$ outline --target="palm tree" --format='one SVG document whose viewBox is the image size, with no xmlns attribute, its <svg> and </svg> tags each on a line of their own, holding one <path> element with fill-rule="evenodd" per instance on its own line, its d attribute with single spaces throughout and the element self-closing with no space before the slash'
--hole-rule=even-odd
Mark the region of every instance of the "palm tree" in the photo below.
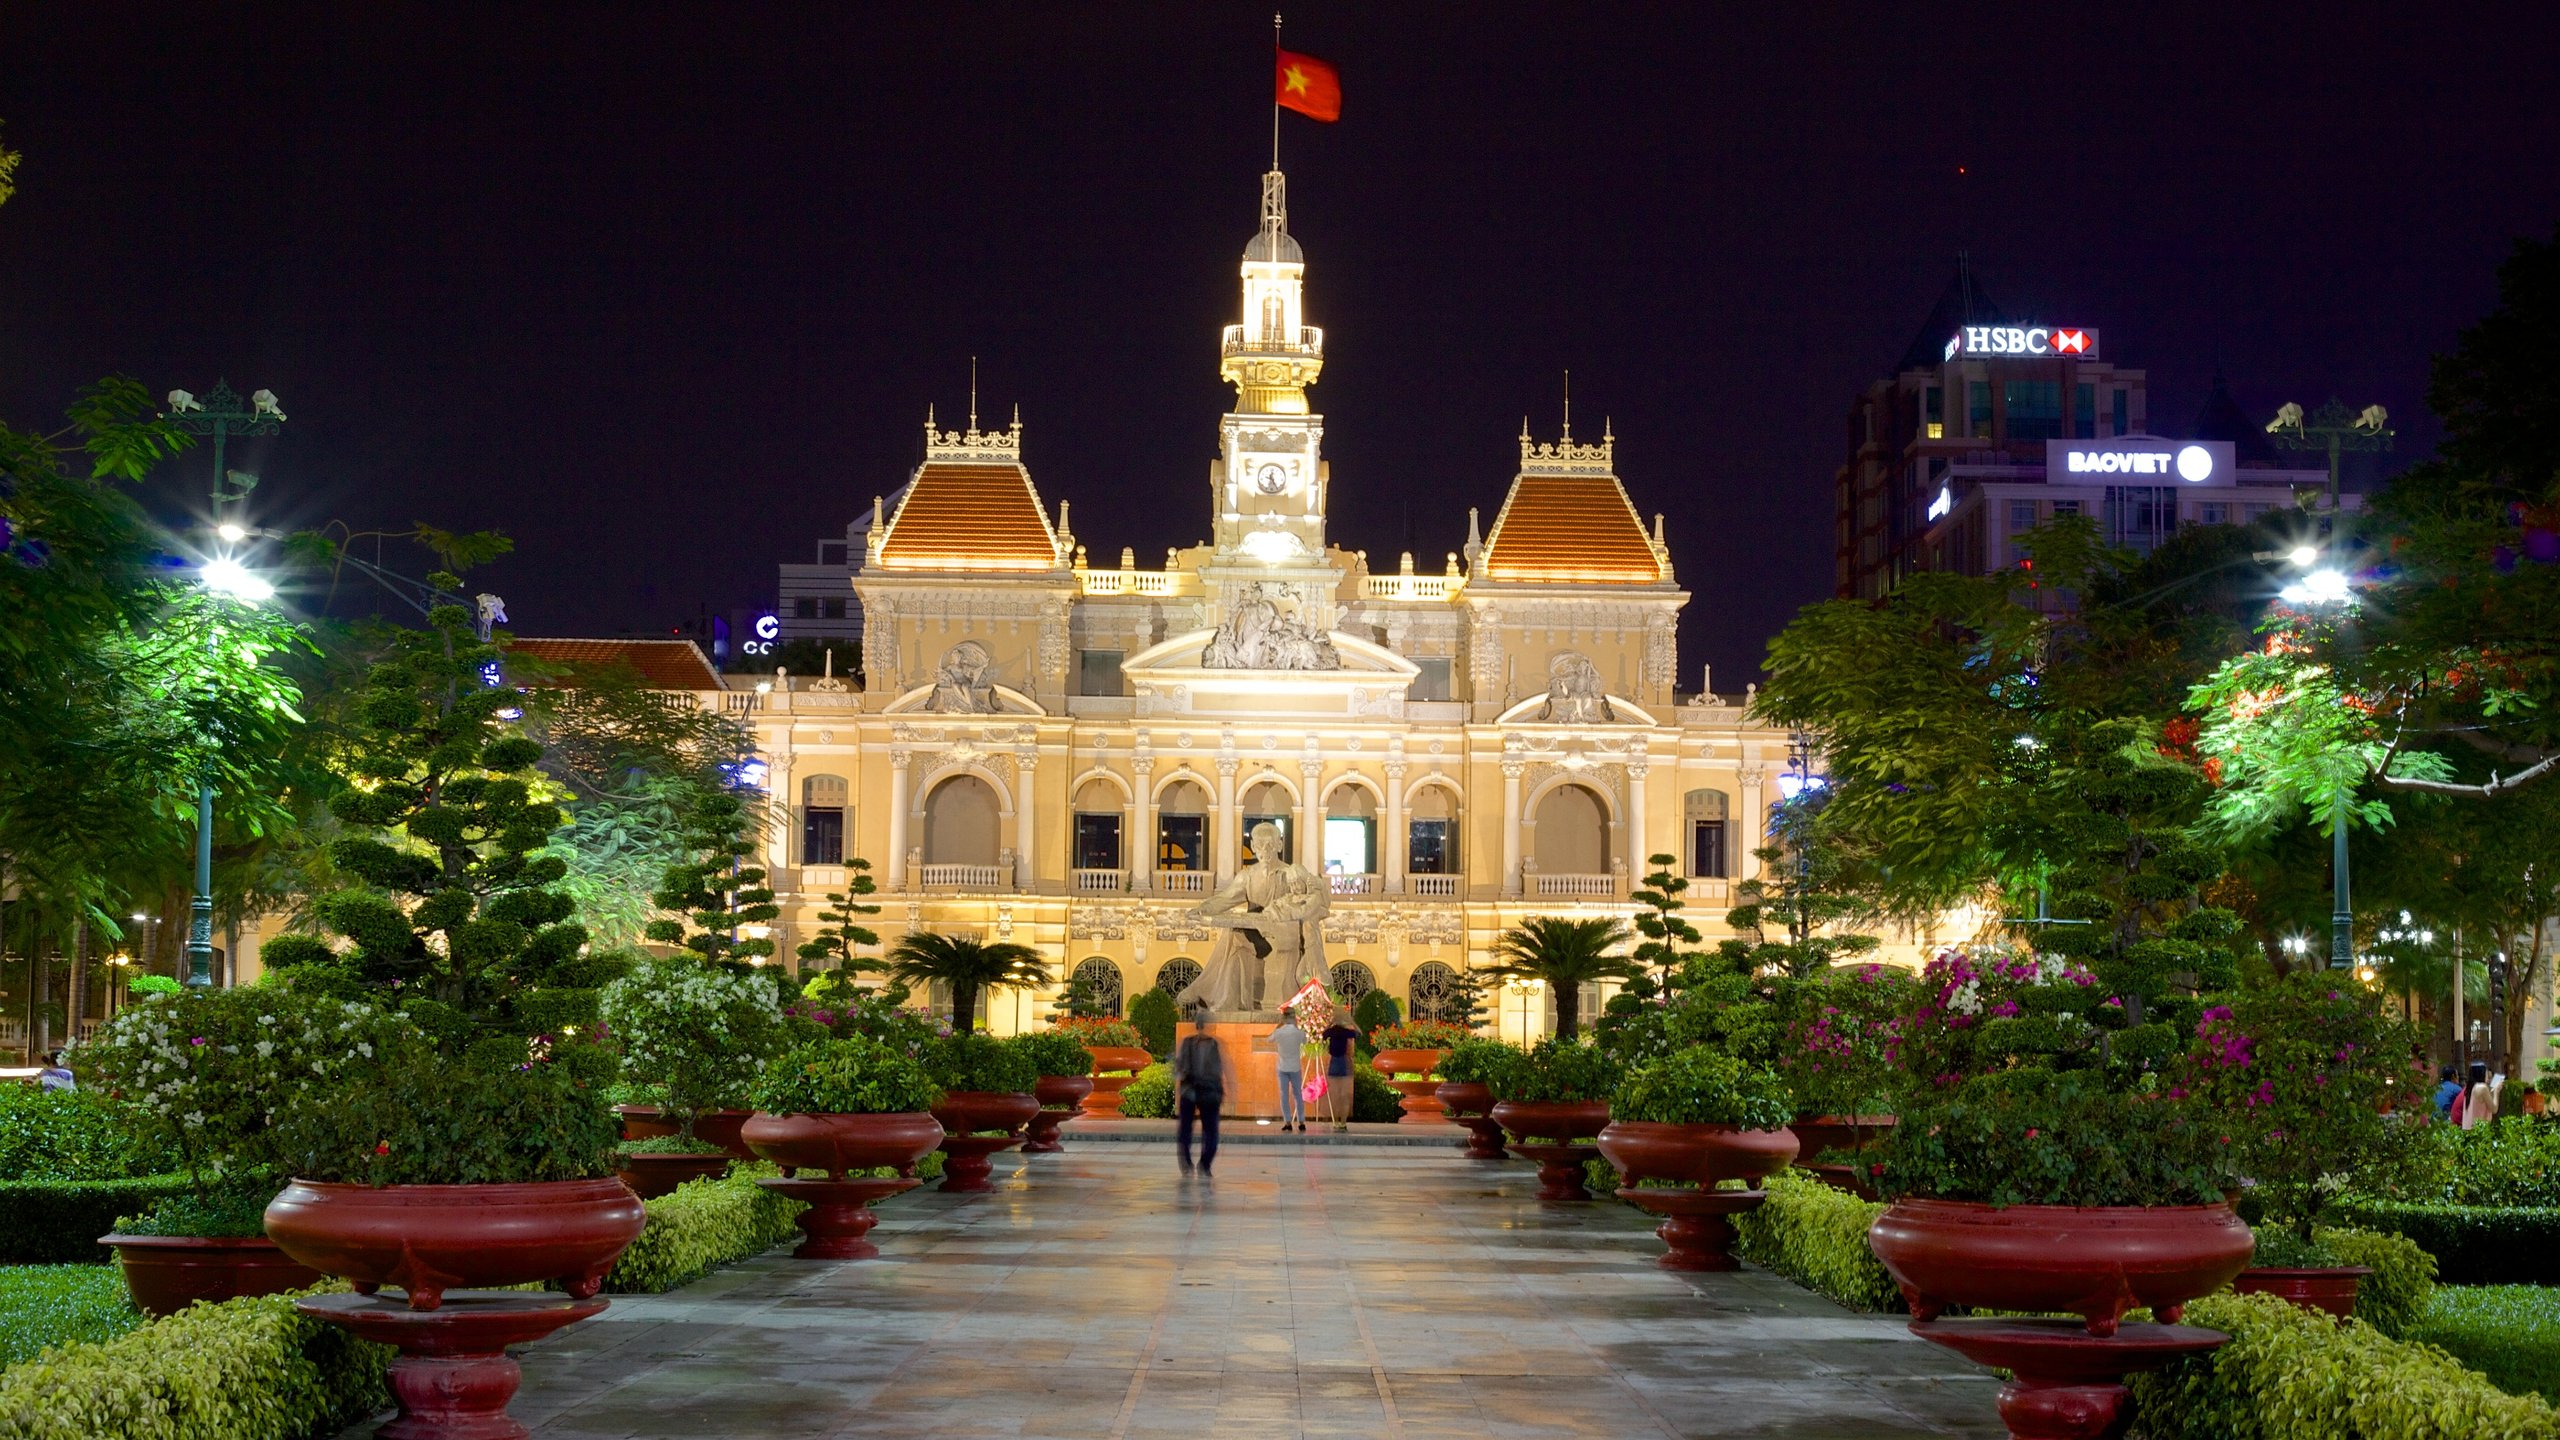
<svg viewBox="0 0 2560 1440">
<path fill-rule="evenodd" d="M 1580 985 L 1602 979 L 1630 979 L 1637 971 L 1629 961 L 1613 952 L 1633 937 L 1621 921 L 1608 917 L 1578 918 L 1539 915 L 1501 933 L 1492 949 L 1501 962 L 1484 968 L 1486 974 L 1542 980 L 1554 992 L 1559 1038 L 1570 1040 L 1578 1035 Z"/>
<path fill-rule="evenodd" d="M 954 1031 L 971 1030 L 980 989 L 1037 987 L 1050 982 L 1049 968 L 1035 949 L 1014 943 L 987 943 L 975 938 L 918 931 L 906 934 L 888 951 L 884 968 L 896 979 L 911 984 L 940 982 L 950 987 Z"/>
</svg>

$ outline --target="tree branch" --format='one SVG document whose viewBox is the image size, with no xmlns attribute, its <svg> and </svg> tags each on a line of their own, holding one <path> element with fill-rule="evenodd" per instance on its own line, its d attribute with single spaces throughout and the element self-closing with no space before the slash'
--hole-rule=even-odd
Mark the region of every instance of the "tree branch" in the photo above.
<svg viewBox="0 0 2560 1440">
<path fill-rule="evenodd" d="M 2526 769 L 2504 777 L 2494 776 L 2484 784 L 2472 785 L 2382 774 L 2376 777 L 2383 786 L 2397 790 L 2485 799 L 2516 789 L 2560 767 L 2560 753 L 2554 753 Z"/>
</svg>

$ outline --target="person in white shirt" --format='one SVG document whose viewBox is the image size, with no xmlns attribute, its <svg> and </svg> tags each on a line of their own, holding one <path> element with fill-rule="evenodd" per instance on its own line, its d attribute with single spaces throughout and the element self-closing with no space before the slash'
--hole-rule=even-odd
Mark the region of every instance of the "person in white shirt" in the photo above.
<svg viewBox="0 0 2560 1440">
<path fill-rule="evenodd" d="M 1305 1131 L 1302 1061 L 1306 1037 L 1287 1011 L 1281 1023 L 1268 1037 L 1275 1051 L 1284 1130 Z"/>
</svg>

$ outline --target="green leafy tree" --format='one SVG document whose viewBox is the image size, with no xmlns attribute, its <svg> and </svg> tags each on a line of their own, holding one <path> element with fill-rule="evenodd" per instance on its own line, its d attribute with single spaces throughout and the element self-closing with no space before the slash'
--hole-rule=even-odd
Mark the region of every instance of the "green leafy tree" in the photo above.
<svg viewBox="0 0 2560 1440">
<path fill-rule="evenodd" d="M 914 931 L 900 938 L 889 951 L 884 968 L 895 978 L 911 985 L 945 984 L 951 997 L 951 1023 L 955 1032 L 971 1030 L 980 991 L 1009 988 L 1039 988 L 1051 982 L 1048 966 L 1033 948 L 1008 942 L 986 942 L 973 937 Z"/>
<path fill-rule="evenodd" d="M 880 937 L 862 923 L 867 917 L 878 914 L 881 908 L 862 899 L 877 892 L 867 859 L 848 858 L 848 890 L 827 895 L 828 906 L 818 913 L 823 925 L 796 949 L 797 956 L 807 963 L 831 962 L 838 971 L 851 971 L 864 968 L 866 962 L 855 954 L 856 946 L 877 946 Z"/>
<path fill-rule="evenodd" d="M 1112 1009 L 1102 998 L 1091 981 L 1081 974 L 1073 974 L 1060 990 L 1046 1016 L 1053 1023 L 1063 1020 L 1104 1020 L 1116 1018 Z"/>
<path fill-rule="evenodd" d="M 1129 1002 L 1127 1017 L 1129 1023 L 1139 1031 L 1145 1048 L 1160 1058 L 1171 1055 L 1180 1020 L 1171 995 L 1160 988 L 1148 987 Z"/>
<path fill-rule="evenodd" d="M 749 927 L 767 927 L 780 913 L 764 869 L 746 863 L 755 848 L 749 832 L 752 810 L 747 798 L 733 791 L 716 791 L 696 796 L 688 807 L 683 842 L 694 858 L 669 867 L 652 901 L 662 909 L 681 912 L 685 918 L 652 921 L 645 932 L 652 941 L 680 946 L 709 962 L 743 965 L 756 964 L 776 953 L 771 939 L 742 933 Z"/>
<path fill-rule="evenodd" d="M 329 805 L 348 832 L 330 844 L 330 857 L 347 882 L 311 904 L 318 922 L 348 943 L 342 955 L 314 936 L 283 935 L 267 943 L 263 957 L 274 968 L 328 966 L 366 986 L 403 989 L 463 1013 L 490 1017 L 518 985 L 542 983 L 553 968 L 575 957 L 588 938 L 559 883 L 567 867 L 558 857 L 541 854 L 564 819 L 533 767 L 542 750 L 499 713 L 516 708 L 514 693 L 485 683 L 483 669 L 499 660 L 499 644 L 478 639 L 470 612 L 452 598 L 461 582 L 440 572 L 426 630 L 397 632 L 369 674 L 339 760 L 350 784 Z"/>
<path fill-rule="evenodd" d="M 1635 966 L 1617 951 L 1633 937 L 1624 923 L 1609 917 L 1534 916 L 1501 933 L 1492 949 L 1498 963 L 1483 968 L 1487 975 L 1533 979 L 1549 985 L 1555 1003 L 1559 1038 L 1571 1040 L 1580 1033 L 1580 985 L 1606 980 L 1628 980 L 1636 974 Z"/>
<path fill-rule="evenodd" d="M 1644 909 L 1632 921 L 1639 938 L 1631 953 L 1632 960 L 1652 971 L 1655 985 L 1665 987 L 1686 959 L 1703 943 L 1703 935 L 1681 915 L 1689 882 L 1680 872 L 1677 856 L 1658 852 L 1648 857 L 1651 868 L 1631 898 Z"/>
<path fill-rule="evenodd" d="M 1772 844 L 1754 852 L 1761 863 L 1758 874 L 1735 885 L 1737 904 L 1728 911 L 1727 924 L 1751 936 L 1747 965 L 1756 970 L 1777 971 L 1800 979 L 1875 950 L 1879 943 L 1875 936 L 1836 928 L 1871 914 L 1870 904 L 1849 890 L 1840 850 L 1818 826 L 1823 791 L 1811 791 L 1776 807 Z M 1784 938 L 1770 938 L 1771 928 Z"/>
</svg>

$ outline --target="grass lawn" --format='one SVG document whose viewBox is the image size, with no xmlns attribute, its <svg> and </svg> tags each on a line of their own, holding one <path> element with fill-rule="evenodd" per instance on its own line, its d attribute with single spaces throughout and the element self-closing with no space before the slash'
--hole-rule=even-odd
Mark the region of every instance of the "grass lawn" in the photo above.
<svg viewBox="0 0 2560 1440">
<path fill-rule="evenodd" d="M 0 1367 L 31 1359 L 47 1347 L 107 1339 L 139 1327 L 145 1318 L 131 1306 L 119 1270 L 111 1265 L 0 1266 Z"/>
<path fill-rule="evenodd" d="M 2405 1338 L 2440 1346 L 2511 1394 L 2536 1394 L 2560 1404 L 2560 1286 L 2439 1286 L 2427 1315 Z"/>
</svg>

